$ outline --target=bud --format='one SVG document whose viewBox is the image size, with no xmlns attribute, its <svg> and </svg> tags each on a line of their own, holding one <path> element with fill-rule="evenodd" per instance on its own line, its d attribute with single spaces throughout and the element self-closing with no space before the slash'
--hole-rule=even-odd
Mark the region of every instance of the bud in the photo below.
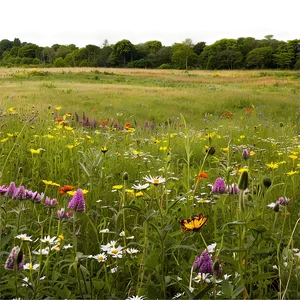
<svg viewBox="0 0 300 300">
<path fill-rule="evenodd" d="M 250 153 L 249 153 L 248 149 L 243 149 L 242 154 L 242 158 L 246 160 L 250 157 Z"/>
<path fill-rule="evenodd" d="M 283 124 L 285 123 L 281 122 L 279 123 L 280 127 L 283 127 L 285 125 Z"/>
<path fill-rule="evenodd" d="M 129 177 L 128 173 L 126 172 L 124 172 L 122 179 L 125 181 L 127 181 Z"/>
<path fill-rule="evenodd" d="M 271 186 L 272 182 L 270 178 L 267 177 L 263 179 L 263 183 L 266 188 L 269 188 Z"/>
<path fill-rule="evenodd" d="M 214 147 L 211 147 L 205 151 L 210 155 L 213 155 L 215 152 L 216 151 Z"/>
<path fill-rule="evenodd" d="M 274 207 L 274 211 L 276 212 L 279 212 L 280 206 L 280 205 L 277 201 Z"/>
<path fill-rule="evenodd" d="M 249 176 L 247 171 L 243 171 L 243 172 L 240 177 L 238 185 L 238 188 L 241 190 L 246 190 L 248 188 L 249 184 Z"/>
<path fill-rule="evenodd" d="M 222 268 L 219 257 L 217 256 L 215 259 L 214 264 L 213 262 L 213 267 L 214 275 L 217 276 L 221 276 L 222 274 Z"/>
</svg>

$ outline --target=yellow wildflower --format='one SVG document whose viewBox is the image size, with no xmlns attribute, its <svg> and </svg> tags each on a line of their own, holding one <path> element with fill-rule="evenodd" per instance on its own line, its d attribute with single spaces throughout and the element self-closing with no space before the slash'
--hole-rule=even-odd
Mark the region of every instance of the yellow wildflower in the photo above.
<svg viewBox="0 0 300 300">
<path fill-rule="evenodd" d="M 144 195 L 142 191 L 140 191 L 135 194 L 136 197 L 140 197 Z"/>
<path fill-rule="evenodd" d="M 118 190 L 123 188 L 123 185 L 115 185 L 111 188 L 116 189 Z"/>
<path fill-rule="evenodd" d="M 250 157 L 254 156 L 256 153 L 257 152 L 251 151 L 250 152 Z"/>
<path fill-rule="evenodd" d="M 69 149 L 75 148 L 74 147 L 74 145 L 66 145 L 65 147 Z"/>
<path fill-rule="evenodd" d="M 2 143 L 6 142 L 9 138 L 3 138 L 5 139 L 1 139 L 0 142 Z"/>
<path fill-rule="evenodd" d="M 268 168 L 273 169 L 279 168 L 277 167 L 279 166 L 278 163 L 274 163 L 272 162 L 268 164 L 266 164 Z"/>
<path fill-rule="evenodd" d="M 296 174 L 297 173 L 299 172 L 297 171 L 292 171 L 285 173 L 289 176 L 292 176 Z"/>
<path fill-rule="evenodd" d="M 298 158 L 298 156 L 294 155 L 289 155 L 288 157 L 294 160 Z"/>
<path fill-rule="evenodd" d="M 220 149 L 223 151 L 229 151 L 229 148 L 227 147 L 223 148 Z"/>
<path fill-rule="evenodd" d="M 29 151 L 33 154 L 40 154 L 41 149 L 40 151 L 40 149 L 36 149 L 36 150 L 31 148 Z"/>
<path fill-rule="evenodd" d="M 61 110 L 61 108 L 63 107 L 59 106 L 55 108 L 57 111 Z"/>
<path fill-rule="evenodd" d="M 64 126 L 64 130 L 65 129 L 69 131 L 72 131 L 74 129 L 72 127 L 68 126 Z"/>
</svg>

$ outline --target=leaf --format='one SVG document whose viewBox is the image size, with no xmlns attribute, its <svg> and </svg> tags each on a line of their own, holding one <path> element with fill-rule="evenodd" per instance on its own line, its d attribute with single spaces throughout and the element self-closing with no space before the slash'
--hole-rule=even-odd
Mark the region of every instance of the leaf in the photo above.
<svg viewBox="0 0 300 300">
<path fill-rule="evenodd" d="M 140 208 L 134 205 L 127 205 L 122 207 L 124 208 L 122 209 L 129 209 L 134 210 L 138 212 L 142 211 L 141 210 Z"/>
<path fill-rule="evenodd" d="M 85 166 L 80 162 L 79 163 L 80 165 L 84 171 L 87 175 L 89 178 L 90 176 L 90 175 Z"/>
<path fill-rule="evenodd" d="M 176 245 L 170 248 L 173 249 L 184 249 L 193 251 L 197 253 L 198 251 L 198 250 L 195 246 L 183 245 Z"/>
<path fill-rule="evenodd" d="M 213 288 L 214 284 L 212 283 L 209 284 L 200 292 L 193 298 L 198 299 L 202 299 L 205 295 L 206 294 Z"/>
</svg>

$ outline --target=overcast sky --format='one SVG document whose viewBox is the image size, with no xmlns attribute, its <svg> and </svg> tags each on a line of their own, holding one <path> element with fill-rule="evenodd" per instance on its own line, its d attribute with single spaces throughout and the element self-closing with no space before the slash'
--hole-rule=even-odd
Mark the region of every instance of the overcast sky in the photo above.
<svg viewBox="0 0 300 300">
<path fill-rule="evenodd" d="M 75 40 L 81 40 L 85 41 L 89 40 L 118 39 L 124 37 L 136 40 L 144 40 L 150 38 L 158 38 L 171 41 L 178 40 L 186 38 L 199 39 L 217 38 L 218 36 L 231 35 L 238 35 L 248 33 L 257 36 L 261 36 L 267 33 L 272 33 L 279 38 L 300 35 L 300 33 L 296 33 L 288 32 L 288 24 L 176 24 L 176 32 L 168 32 L 168 24 L 56 24 L 56 33 L 46 33 L 40 32 L 40 24 L 17 24 L 17 33 L 9 33 L 9 37 L 19 36 L 22 38 L 39 40 L 50 39 Z"/>
</svg>

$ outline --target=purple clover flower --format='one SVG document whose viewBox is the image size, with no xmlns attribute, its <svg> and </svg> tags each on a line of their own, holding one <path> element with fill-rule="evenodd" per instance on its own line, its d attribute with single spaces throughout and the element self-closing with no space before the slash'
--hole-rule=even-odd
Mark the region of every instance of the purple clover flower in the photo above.
<svg viewBox="0 0 300 300">
<path fill-rule="evenodd" d="M 233 185 L 228 185 L 228 189 L 227 189 L 229 194 L 238 194 L 239 192 L 238 185 L 236 184 L 231 184 Z"/>
<path fill-rule="evenodd" d="M 47 196 L 44 203 L 45 203 L 46 206 L 54 208 L 52 207 L 55 207 L 57 204 L 57 199 L 51 199 Z"/>
<path fill-rule="evenodd" d="M 25 256 L 19 246 L 13 247 L 6 261 L 4 268 L 8 270 L 13 270 L 17 269 L 18 270 L 22 270 L 25 263 Z"/>
<path fill-rule="evenodd" d="M 6 197 L 12 198 L 14 194 L 15 194 L 17 189 L 15 183 L 13 182 L 11 182 L 5 194 L 3 195 Z"/>
<path fill-rule="evenodd" d="M 71 200 L 70 201 L 68 207 L 68 209 L 70 209 L 74 210 L 78 212 L 85 212 L 85 206 L 84 197 L 83 193 L 81 189 L 78 189 Z"/>
<path fill-rule="evenodd" d="M 16 188 L 15 192 L 12 197 L 12 199 L 21 200 L 25 200 L 26 198 L 26 194 L 27 194 L 25 189 L 24 186 L 19 186 L 21 187 Z"/>
<path fill-rule="evenodd" d="M 250 157 L 250 153 L 249 153 L 248 149 L 243 149 L 242 154 L 242 158 L 246 160 Z"/>
<path fill-rule="evenodd" d="M 213 263 L 210 255 L 205 249 L 201 254 L 200 256 L 195 258 L 194 265 L 193 264 L 194 271 L 196 271 L 198 273 L 213 274 Z"/>
<path fill-rule="evenodd" d="M 280 197 L 276 203 L 277 203 L 284 206 L 289 205 L 291 200 L 289 198 L 285 197 Z"/>
<path fill-rule="evenodd" d="M 57 215 L 59 219 L 66 219 L 72 217 L 72 212 L 66 212 L 65 214 L 65 210 L 64 208 L 60 208 L 62 209 L 57 211 Z"/>
<path fill-rule="evenodd" d="M 221 178 L 217 178 L 214 185 L 213 185 L 212 189 L 212 193 L 218 193 L 222 194 L 225 193 L 226 189 L 226 185 L 224 180 Z"/>
<path fill-rule="evenodd" d="M 4 185 L 0 187 L 0 194 L 3 195 L 7 192 L 8 188 L 6 185 Z"/>
</svg>

